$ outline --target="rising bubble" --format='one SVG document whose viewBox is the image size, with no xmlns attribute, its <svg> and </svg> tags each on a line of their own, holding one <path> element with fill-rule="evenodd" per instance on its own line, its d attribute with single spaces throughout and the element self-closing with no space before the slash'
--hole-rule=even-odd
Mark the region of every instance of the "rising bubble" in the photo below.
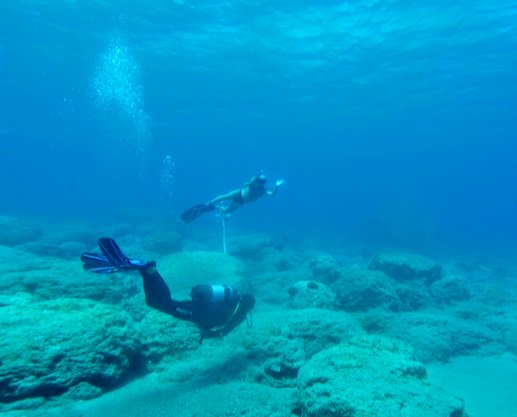
<svg viewBox="0 0 517 417">
<path fill-rule="evenodd" d="M 123 36 L 119 33 L 115 33 L 110 38 L 105 49 L 100 56 L 92 80 L 92 94 L 95 106 L 100 112 L 106 123 L 111 129 L 115 128 L 118 132 L 111 132 L 114 137 L 139 154 L 144 154 L 151 138 L 150 119 L 144 108 L 144 89 L 141 83 L 141 75 L 139 66 Z"/>
</svg>

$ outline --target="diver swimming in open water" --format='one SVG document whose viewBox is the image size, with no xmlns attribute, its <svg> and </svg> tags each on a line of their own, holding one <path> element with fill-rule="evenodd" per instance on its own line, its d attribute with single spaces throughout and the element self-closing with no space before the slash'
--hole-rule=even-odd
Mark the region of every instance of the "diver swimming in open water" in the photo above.
<svg viewBox="0 0 517 417">
<path fill-rule="evenodd" d="M 186 223 L 192 222 L 204 213 L 216 209 L 225 214 L 231 213 L 241 207 L 245 204 L 253 202 L 264 196 L 274 196 L 279 188 L 284 182 L 282 179 L 277 180 L 273 190 L 267 190 L 265 186 L 267 179 L 266 175 L 261 172 L 253 177 L 240 188 L 216 197 L 205 204 L 198 204 L 190 208 L 181 214 L 182 220 Z"/>
<path fill-rule="evenodd" d="M 147 306 L 180 319 L 195 323 L 201 330 L 200 344 L 204 338 L 225 336 L 244 321 L 255 305 L 255 297 L 248 293 L 241 293 L 227 285 L 195 285 L 191 291 L 191 300 L 172 300 L 169 288 L 157 270 L 155 261 L 145 261 L 127 258 L 113 238 L 99 238 L 98 244 L 103 254 L 83 253 L 81 259 L 85 270 L 95 273 L 108 273 L 132 271 L 139 271 L 142 277 Z"/>
</svg>

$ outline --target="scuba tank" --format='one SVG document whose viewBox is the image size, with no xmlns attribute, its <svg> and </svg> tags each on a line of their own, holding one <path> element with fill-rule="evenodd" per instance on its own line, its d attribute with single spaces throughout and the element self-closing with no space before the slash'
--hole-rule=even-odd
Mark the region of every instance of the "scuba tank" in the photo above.
<svg viewBox="0 0 517 417">
<path fill-rule="evenodd" d="M 193 287 L 190 294 L 193 302 L 201 304 L 218 303 L 227 303 L 229 304 L 237 302 L 239 297 L 238 292 L 229 286 L 227 285 L 198 285 Z"/>
</svg>

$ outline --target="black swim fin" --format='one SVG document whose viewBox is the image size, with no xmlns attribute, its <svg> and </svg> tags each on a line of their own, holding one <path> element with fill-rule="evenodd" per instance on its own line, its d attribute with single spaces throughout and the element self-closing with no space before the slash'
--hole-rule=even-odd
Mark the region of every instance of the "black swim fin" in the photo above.
<svg viewBox="0 0 517 417">
<path fill-rule="evenodd" d="M 210 205 L 206 204 L 198 204 L 183 212 L 181 215 L 182 220 L 186 223 L 189 223 L 193 221 L 203 214 L 203 213 L 211 211 L 215 209 L 215 206 Z"/>
<path fill-rule="evenodd" d="M 156 263 L 153 261 L 150 262 L 136 259 L 131 259 L 126 256 L 122 251 L 114 239 L 107 237 L 103 237 L 98 240 L 98 244 L 104 256 L 114 265 L 121 270 L 126 269 L 138 269 L 136 270 L 144 269 Z"/>
<path fill-rule="evenodd" d="M 142 270 L 155 265 L 154 261 L 149 262 L 135 259 L 128 258 L 122 251 L 114 239 L 106 237 L 99 239 L 98 244 L 103 254 L 83 253 L 80 260 L 83 262 L 83 268 L 88 271 L 96 273 L 109 273 L 132 270 Z"/>
<path fill-rule="evenodd" d="M 92 253 L 83 253 L 81 256 L 81 260 L 83 263 L 83 268 L 87 271 L 95 273 L 113 273 L 118 271 L 115 265 L 112 264 L 104 255 Z"/>
</svg>

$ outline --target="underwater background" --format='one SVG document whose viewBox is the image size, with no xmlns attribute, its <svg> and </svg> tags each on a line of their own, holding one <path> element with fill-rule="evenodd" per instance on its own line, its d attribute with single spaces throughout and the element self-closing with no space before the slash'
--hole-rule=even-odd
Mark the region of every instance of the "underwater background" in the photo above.
<svg viewBox="0 0 517 417">
<path fill-rule="evenodd" d="M 433 381 L 452 391 L 472 383 L 466 376 L 480 361 L 454 362 L 454 378 L 440 367 L 456 356 L 478 354 L 495 360 L 475 372 L 482 379 L 517 383 L 515 287 L 517 243 L 517 2 L 501 0 L 416 1 L 412 0 L 305 1 L 71 0 L 15 0 L 0 3 L 0 259 L 3 263 L 0 302 L 4 336 L 21 331 L 6 309 L 35 304 L 27 314 L 39 315 L 37 305 L 68 297 L 130 311 L 131 323 L 139 323 L 145 307 L 138 281 L 123 280 L 120 297 L 106 292 L 113 282 L 88 281 L 78 262 L 82 250 L 95 250 L 96 237 L 112 234 L 137 255 L 156 258 L 168 273 L 190 275 L 196 263 L 206 269 L 193 275 L 201 281 L 225 276 L 254 279 L 264 323 L 283 322 L 277 311 L 307 311 L 310 323 L 327 311 L 351 313 L 359 324 L 351 333 L 377 333 L 404 340 L 417 349 L 443 335 L 433 315 L 456 318 L 484 328 L 458 349 L 455 341 L 440 354 L 415 355 L 423 364 L 437 363 Z M 303 391 L 297 401 L 281 396 L 307 379 L 313 354 L 343 347 L 344 338 L 317 348 L 305 346 L 303 358 L 277 353 L 255 354 L 261 342 L 246 333 L 220 345 L 187 346 L 188 353 L 201 349 L 216 362 L 192 367 L 209 372 L 212 383 L 246 381 L 286 390 L 260 393 L 275 400 L 276 415 L 269 409 L 245 415 L 318 416 Z M 220 258 L 220 219 L 211 213 L 186 226 L 177 219 L 183 210 L 240 186 L 263 169 L 270 189 L 279 178 L 286 180 L 274 199 L 263 199 L 234 213 L 227 221 L 230 258 Z M 123 401 L 90 394 L 70 398 L 101 401 L 73 415 L 232 415 L 228 410 L 170 411 L 166 390 L 147 394 L 141 386 L 122 388 L 130 379 L 126 374 L 111 385 L 87 381 L 110 395 L 132 389 Z M 0 403 L 46 398 L 3 410 L 14 415 L 36 412 L 65 391 L 31 391 L 16 398 L 11 371 L 1 369 L 6 360 L 0 356 Z M 168 340 L 141 342 L 146 346 L 160 346 L 160 355 L 138 354 L 155 365 L 144 371 L 130 360 L 130 373 L 179 384 L 190 380 L 188 364 L 176 378 L 157 365 L 186 347 L 161 348 Z M 448 296 L 429 285 L 390 275 L 387 264 L 408 265 L 417 278 L 439 266 Z M 216 361 L 236 348 L 261 372 L 240 374 Z M 337 302 L 296 301 L 292 298 L 313 279 Z M 517 403 L 500 412 L 490 407 L 505 401 L 491 398 L 469 409 L 470 415 L 510 416 Z M 401 313 L 424 311 L 432 325 L 411 335 L 400 330 L 422 322 Z M 179 242 L 146 245 L 146 233 L 167 232 Z M 124 408 L 137 391 L 144 402 L 157 401 L 155 410 Z M 81 318 L 86 306 L 66 302 L 64 311 Z M 364 278 L 370 287 L 350 295 L 350 286 Z M 342 324 L 334 324 L 313 334 L 343 333 Z M 298 380 L 270 370 L 289 369 L 294 361 Z M 388 273 L 390 289 L 367 272 Z M 217 383 L 217 391 L 206 395 L 221 398 L 228 393 Z M 180 395 L 196 393 L 200 386 L 186 386 Z M 360 350 L 377 342 L 350 342 Z M 343 409 L 331 415 L 363 416 Z M 83 285 L 100 285 L 98 289 L 73 291 Z M 288 358 L 281 365 L 267 361 L 280 356 Z M 451 408 L 450 416 L 461 417 L 460 406 Z M 0 352 L 15 352 L 14 347 L 0 344 Z M 386 353 L 404 355 L 387 343 Z M 194 283 L 183 278 L 176 291 Z M 302 331 L 287 338 L 305 340 Z M 167 334 L 170 323 L 154 331 Z M 34 226 L 44 231 L 25 233 Z M 282 333 L 265 326 L 276 337 Z"/>
<path fill-rule="evenodd" d="M 114 208 L 136 205 L 159 210 L 171 219 L 188 206 L 238 186 L 262 168 L 271 178 L 286 178 L 286 186 L 277 202 L 251 208 L 234 220 L 244 227 L 363 240 L 370 244 L 416 245 L 453 251 L 490 251 L 494 254 L 507 252 L 516 242 L 516 138 L 517 56 L 516 4 L 511 1 L 412 2 L 404 1 L 243 2 L 129 1 L 4 1 L 0 7 L 1 167 L 2 211 L 8 213 L 60 217 L 104 217 Z M 164 158 L 172 156 L 171 181 L 163 183 Z"/>
</svg>

